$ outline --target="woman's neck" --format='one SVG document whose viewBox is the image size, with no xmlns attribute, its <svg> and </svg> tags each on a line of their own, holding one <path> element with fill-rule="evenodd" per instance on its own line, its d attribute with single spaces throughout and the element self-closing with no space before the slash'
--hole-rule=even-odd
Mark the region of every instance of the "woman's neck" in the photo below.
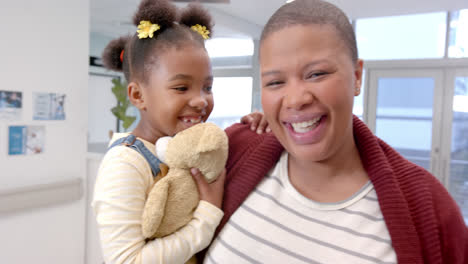
<svg viewBox="0 0 468 264">
<path fill-rule="evenodd" d="M 317 162 L 298 159 L 290 155 L 288 162 L 288 172 L 291 183 L 300 193 L 309 198 L 321 202 L 338 202 L 346 199 L 360 189 L 363 185 L 367 183 L 369 179 L 360 159 L 359 153 L 353 140 L 349 140 L 347 145 L 342 146 L 336 154 L 325 160 Z"/>
</svg>

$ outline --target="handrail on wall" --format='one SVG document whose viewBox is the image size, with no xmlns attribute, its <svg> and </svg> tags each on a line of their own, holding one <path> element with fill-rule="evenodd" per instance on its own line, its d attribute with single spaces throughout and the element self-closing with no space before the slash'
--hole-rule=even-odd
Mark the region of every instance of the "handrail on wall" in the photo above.
<svg viewBox="0 0 468 264">
<path fill-rule="evenodd" d="M 0 190 L 0 214 L 12 213 L 13 212 L 40 207 L 47 206 L 80 200 L 83 195 L 83 180 L 80 178 L 69 178 L 48 183 L 25 186 L 10 189 Z"/>
</svg>

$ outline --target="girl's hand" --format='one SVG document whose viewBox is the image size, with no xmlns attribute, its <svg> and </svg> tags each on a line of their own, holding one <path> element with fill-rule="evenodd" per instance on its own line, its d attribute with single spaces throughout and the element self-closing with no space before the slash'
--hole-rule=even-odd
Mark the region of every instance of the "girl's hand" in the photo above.
<svg viewBox="0 0 468 264">
<path fill-rule="evenodd" d="M 197 185 L 199 193 L 200 200 L 203 200 L 210 203 L 215 206 L 221 209 L 222 208 L 222 204 L 224 189 L 224 183 L 226 174 L 226 170 L 224 169 L 213 183 L 208 183 L 205 178 L 197 168 L 192 168 L 191 173 Z"/>
<path fill-rule="evenodd" d="M 271 130 L 265 117 L 264 114 L 258 111 L 255 111 L 241 118 L 241 123 L 248 124 L 250 124 L 250 127 L 252 131 L 256 131 L 257 133 L 258 134 L 262 134 L 264 132 L 271 132 Z"/>
</svg>

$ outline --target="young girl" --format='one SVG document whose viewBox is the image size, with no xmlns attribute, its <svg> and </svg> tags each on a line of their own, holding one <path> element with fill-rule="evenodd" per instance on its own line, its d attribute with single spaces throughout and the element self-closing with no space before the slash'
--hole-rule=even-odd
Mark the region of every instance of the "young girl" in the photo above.
<svg viewBox="0 0 468 264">
<path fill-rule="evenodd" d="M 133 19 L 139 30 L 134 36 L 120 38 L 113 41 L 106 47 L 103 56 L 104 63 L 107 68 L 119 71 L 123 71 L 128 82 L 128 98 L 140 111 L 141 119 L 136 128 L 129 134 L 115 134 L 111 141 L 111 146 L 101 164 L 95 186 L 94 199 L 92 203 L 98 224 L 105 263 L 185 263 L 196 253 L 208 245 L 223 215 L 220 209 L 222 201 L 224 178 L 224 171 L 213 184 L 208 184 L 196 169 L 191 170 L 199 190 L 200 202 L 194 212 L 193 219 L 174 234 L 153 240 L 145 240 L 141 228 L 141 218 L 146 198 L 158 175 L 160 167 L 154 152 L 154 144 L 159 137 L 172 136 L 184 129 L 207 120 L 213 108 L 213 97 L 211 91 L 213 79 L 209 57 L 204 46 L 204 40 L 208 38 L 212 27 L 211 16 L 197 5 L 190 5 L 179 15 L 175 6 L 164 0 L 143 0 Z M 250 121 L 257 122 L 254 117 L 246 121 Z"/>
</svg>

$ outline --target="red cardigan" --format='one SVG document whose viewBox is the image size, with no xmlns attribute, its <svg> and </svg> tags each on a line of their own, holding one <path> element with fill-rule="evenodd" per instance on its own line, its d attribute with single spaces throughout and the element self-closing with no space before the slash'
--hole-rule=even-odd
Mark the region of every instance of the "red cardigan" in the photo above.
<svg viewBox="0 0 468 264">
<path fill-rule="evenodd" d="M 353 125 L 354 137 L 364 166 L 377 193 L 379 204 L 392 240 L 392 244 L 400 264 L 435 263 L 468 264 L 468 231 L 457 205 L 439 181 L 428 172 L 405 159 L 384 142 L 376 137 L 361 120 L 354 116 Z M 227 171 L 223 208 L 225 215 L 218 228 L 217 233 L 222 229 L 230 217 L 243 202 L 272 167 L 276 165 L 284 149 L 272 133 L 258 135 L 250 130 L 247 125 L 236 124 L 226 130 L 229 137 L 229 159 L 226 167 Z"/>
</svg>

